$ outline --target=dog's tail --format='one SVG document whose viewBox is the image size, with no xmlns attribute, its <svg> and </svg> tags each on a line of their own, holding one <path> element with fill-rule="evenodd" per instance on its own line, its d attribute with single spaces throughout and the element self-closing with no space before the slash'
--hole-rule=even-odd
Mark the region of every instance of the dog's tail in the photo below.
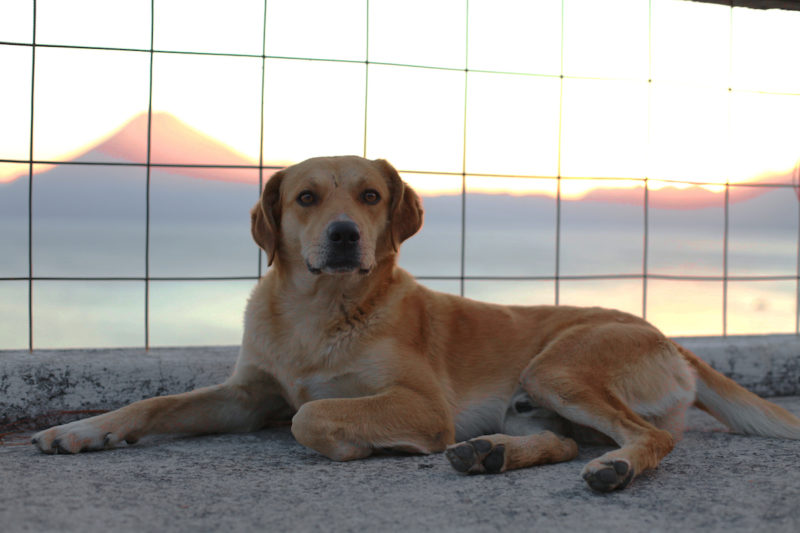
<svg viewBox="0 0 800 533">
<path fill-rule="evenodd" d="M 747 434 L 800 440 L 800 419 L 781 407 L 765 400 L 752 393 L 717 371 L 689 350 L 673 342 L 675 346 L 696 372 L 698 379 L 695 406 L 706 411 L 736 432 Z"/>
</svg>

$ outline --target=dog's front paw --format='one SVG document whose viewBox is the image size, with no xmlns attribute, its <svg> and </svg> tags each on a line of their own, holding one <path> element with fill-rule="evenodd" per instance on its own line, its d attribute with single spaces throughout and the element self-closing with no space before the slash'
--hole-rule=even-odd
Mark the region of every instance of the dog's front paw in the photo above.
<svg viewBox="0 0 800 533">
<path fill-rule="evenodd" d="M 471 473 L 499 473 L 505 470 L 505 446 L 501 444 L 494 444 L 489 440 L 480 438 L 455 444 L 447 448 L 445 454 L 454 469 L 460 472 Z"/>
<path fill-rule="evenodd" d="M 123 439 L 113 433 L 103 428 L 102 424 L 93 423 L 91 418 L 69 423 L 64 425 L 56 426 L 38 433 L 32 438 L 32 443 L 41 451 L 48 454 L 63 453 L 75 453 L 107 449 L 115 446 Z"/>
</svg>

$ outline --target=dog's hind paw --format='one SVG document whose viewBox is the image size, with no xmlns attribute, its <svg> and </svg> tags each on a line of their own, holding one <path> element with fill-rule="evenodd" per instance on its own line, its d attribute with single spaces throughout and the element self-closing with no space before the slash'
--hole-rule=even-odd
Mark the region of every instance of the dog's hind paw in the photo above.
<svg viewBox="0 0 800 533">
<path fill-rule="evenodd" d="M 499 473 L 505 471 L 505 444 L 494 444 L 490 441 L 485 439 L 475 439 L 455 444 L 447 448 L 445 454 L 454 469 L 460 472 L 467 473 Z"/>
<path fill-rule="evenodd" d="M 586 466 L 582 474 L 583 478 L 592 489 L 601 492 L 609 492 L 615 490 L 623 489 L 628 486 L 635 474 L 634 469 L 627 460 L 621 459 L 615 459 L 611 460 L 603 460 L 593 461 Z"/>
</svg>

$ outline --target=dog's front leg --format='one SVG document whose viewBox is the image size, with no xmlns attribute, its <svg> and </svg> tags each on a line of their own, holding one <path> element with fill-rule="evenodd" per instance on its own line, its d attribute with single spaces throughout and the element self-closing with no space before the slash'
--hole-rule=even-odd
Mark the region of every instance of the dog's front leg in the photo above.
<svg viewBox="0 0 800 533">
<path fill-rule="evenodd" d="M 110 448 L 123 441 L 133 443 L 143 436 L 154 434 L 200 434 L 251 431 L 264 426 L 269 419 L 290 416 L 287 406 L 270 382 L 260 382 L 242 384 L 227 383 L 204 388 L 181 394 L 146 399 L 105 414 L 51 428 L 36 434 L 32 441 L 43 453 L 74 453 Z"/>
<path fill-rule="evenodd" d="M 344 461 L 366 457 L 378 449 L 390 449 L 420 453 L 442 452 L 454 439 L 454 429 L 451 417 L 442 399 L 400 386 L 396 386 L 376 395 L 356 398 L 340 398 L 315 400 L 302 405 L 292 420 L 292 433 L 300 443 L 317 451 L 333 460 Z"/>
</svg>

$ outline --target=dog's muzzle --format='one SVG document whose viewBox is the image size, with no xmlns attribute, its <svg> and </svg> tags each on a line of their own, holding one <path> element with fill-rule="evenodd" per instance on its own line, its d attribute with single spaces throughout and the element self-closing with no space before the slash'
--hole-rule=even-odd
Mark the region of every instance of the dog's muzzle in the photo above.
<svg viewBox="0 0 800 533">
<path fill-rule="evenodd" d="M 309 264 L 308 268 L 312 273 L 319 274 L 323 272 L 334 273 L 352 272 L 356 270 L 361 271 L 361 253 L 360 242 L 361 236 L 358 226 L 351 220 L 339 220 L 331 223 L 326 229 L 324 253 L 320 266 L 316 268 Z"/>
</svg>

